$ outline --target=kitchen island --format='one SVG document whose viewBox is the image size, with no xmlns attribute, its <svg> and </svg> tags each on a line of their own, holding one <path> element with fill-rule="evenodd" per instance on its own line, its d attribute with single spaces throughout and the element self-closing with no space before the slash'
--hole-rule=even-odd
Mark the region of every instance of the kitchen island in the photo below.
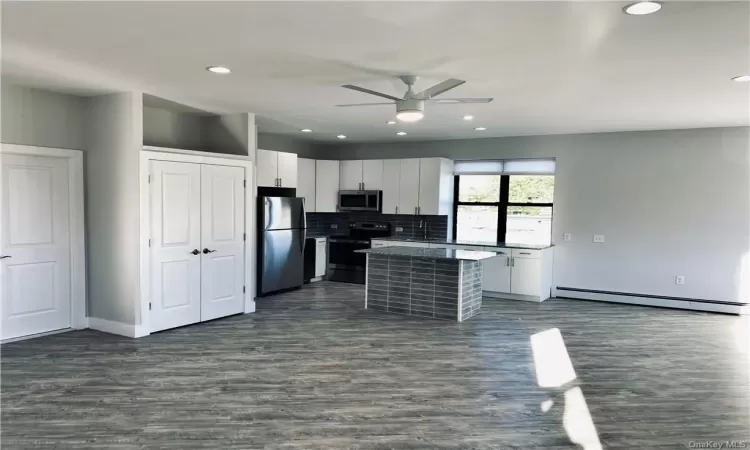
<svg viewBox="0 0 750 450">
<path fill-rule="evenodd" d="M 495 252 L 452 249 L 393 246 L 389 247 L 365 249 L 356 251 L 367 255 L 365 308 L 375 310 L 462 322 L 479 313 L 482 302 L 482 260 L 497 257 Z"/>
</svg>

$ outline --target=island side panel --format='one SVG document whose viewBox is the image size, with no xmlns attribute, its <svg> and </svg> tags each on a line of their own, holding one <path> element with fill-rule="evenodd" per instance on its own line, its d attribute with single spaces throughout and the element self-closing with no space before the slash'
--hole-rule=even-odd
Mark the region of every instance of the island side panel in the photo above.
<svg viewBox="0 0 750 450">
<path fill-rule="evenodd" d="M 390 255 L 388 262 L 388 284 L 387 311 L 402 314 L 410 314 L 411 303 L 410 299 L 411 293 L 411 256 L 396 256 Z"/>
<path fill-rule="evenodd" d="M 460 301 L 459 296 L 461 292 L 459 287 L 461 272 L 460 273 L 461 262 L 457 260 L 449 260 L 439 259 L 435 261 L 435 283 L 434 287 L 435 309 L 434 317 L 439 319 L 459 321 L 459 307 Z"/>
<path fill-rule="evenodd" d="M 482 265 L 481 261 L 462 261 L 462 276 L 461 295 L 462 301 L 461 320 L 463 321 L 478 314 L 482 304 Z"/>
<path fill-rule="evenodd" d="M 412 315 L 433 318 L 435 317 L 435 260 L 427 258 L 412 258 L 411 263 L 411 302 L 410 314 Z"/>
<path fill-rule="evenodd" d="M 367 264 L 366 293 L 366 308 L 381 311 L 387 311 L 388 301 L 388 275 L 389 257 L 375 254 L 368 254 Z"/>
</svg>

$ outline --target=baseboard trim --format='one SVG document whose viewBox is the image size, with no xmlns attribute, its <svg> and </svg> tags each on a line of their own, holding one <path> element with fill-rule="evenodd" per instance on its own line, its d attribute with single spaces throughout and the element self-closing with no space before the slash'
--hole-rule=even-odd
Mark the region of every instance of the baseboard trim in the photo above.
<svg viewBox="0 0 750 450">
<path fill-rule="evenodd" d="M 100 331 L 112 334 L 134 338 L 143 336 L 149 333 L 143 334 L 142 326 L 107 320 L 93 317 L 89 317 L 89 328 Z"/>
<path fill-rule="evenodd" d="M 525 301 L 531 302 L 540 303 L 545 300 L 538 296 L 521 295 L 519 294 L 504 293 L 484 290 L 482 292 L 483 297 L 486 297 L 498 299 L 514 300 Z"/>
<path fill-rule="evenodd" d="M 642 295 L 601 291 L 562 287 L 553 287 L 553 297 L 580 300 L 585 300 L 646 306 L 680 309 L 740 315 L 750 314 L 750 306 L 747 305 L 687 299 L 682 299 L 671 297 L 660 297 L 649 295 Z"/>
<path fill-rule="evenodd" d="M 55 330 L 51 331 L 16 337 L 12 338 L 8 338 L 1 341 L 0 342 L 1 345 L 31 339 L 59 334 L 78 330 L 75 328 L 65 328 L 63 329 Z"/>
</svg>

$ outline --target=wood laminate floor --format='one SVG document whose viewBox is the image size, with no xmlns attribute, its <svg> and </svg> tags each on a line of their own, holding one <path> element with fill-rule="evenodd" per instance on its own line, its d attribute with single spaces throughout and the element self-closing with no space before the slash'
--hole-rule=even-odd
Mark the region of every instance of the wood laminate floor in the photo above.
<svg viewBox="0 0 750 450">
<path fill-rule="evenodd" d="M 750 440 L 750 400 L 747 317 L 580 301 L 551 299 L 541 304 L 485 299 L 481 314 L 462 324 L 363 310 L 363 286 L 323 282 L 258 302 L 258 312 L 164 332 L 136 340 L 88 330 L 70 332 L 2 346 L 2 448 L 210 449 L 594 449 L 598 448 L 631 449 L 690 448 L 690 441 Z M 532 336 L 554 336 L 553 328 L 559 329 L 576 376 L 561 386 L 540 387 L 537 382 L 537 368 L 545 380 L 565 375 L 566 358 L 557 350 L 535 355 L 531 343 Z M 552 339 L 545 348 L 556 348 Z"/>
</svg>

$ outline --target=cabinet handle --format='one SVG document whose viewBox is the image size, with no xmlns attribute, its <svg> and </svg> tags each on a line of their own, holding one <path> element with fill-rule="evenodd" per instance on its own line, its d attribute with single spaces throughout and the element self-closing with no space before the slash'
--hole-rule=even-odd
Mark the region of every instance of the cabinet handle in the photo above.
<svg viewBox="0 0 750 450">
<path fill-rule="evenodd" d="M 506 257 L 506 266 L 509 267 L 510 267 L 510 257 Z"/>
<path fill-rule="evenodd" d="M 519 254 L 526 255 L 531 255 L 531 253 L 527 252 L 519 252 Z"/>
<path fill-rule="evenodd" d="M 418 214 L 417 209 L 418 207 L 415 206 L 415 215 L 417 215 Z"/>
<path fill-rule="evenodd" d="M 510 259 L 511 263 L 511 267 L 514 267 L 515 263 L 514 265 L 514 259 L 512 256 Z"/>
<path fill-rule="evenodd" d="M 398 214 L 398 206 L 396 206 L 395 210 L 395 214 Z"/>
</svg>

